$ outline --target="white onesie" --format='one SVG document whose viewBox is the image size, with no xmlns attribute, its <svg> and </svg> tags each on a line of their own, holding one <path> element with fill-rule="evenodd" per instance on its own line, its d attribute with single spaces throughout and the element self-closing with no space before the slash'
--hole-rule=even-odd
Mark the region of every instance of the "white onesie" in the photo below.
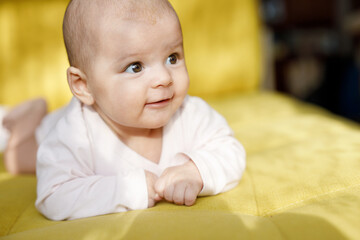
<svg viewBox="0 0 360 240">
<path fill-rule="evenodd" d="M 73 219 L 131 210 L 147 208 L 148 202 L 147 187 L 144 170 L 152 172 L 158 176 L 168 167 L 179 165 L 184 163 L 179 152 L 185 154 L 191 158 L 199 169 L 204 185 L 200 195 L 214 195 L 228 190 L 236 186 L 240 179 L 245 167 L 245 152 L 242 146 L 235 138 L 225 119 L 221 116 L 200 98 L 186 96 L 182 105 L 163 129 L 163 144 L 160 162 L 156 164 L 144 158 L 128 147 L 114 134 L 93 108 L 82 104 L 75 98 L 55 117 L 51 120 L 45 120 L 43 125 L 54 126 L 39 146 L 36 172 L 38 180 L 36 206 L 38 210 L 50 219 L 57 220 Z"/>
</svg>

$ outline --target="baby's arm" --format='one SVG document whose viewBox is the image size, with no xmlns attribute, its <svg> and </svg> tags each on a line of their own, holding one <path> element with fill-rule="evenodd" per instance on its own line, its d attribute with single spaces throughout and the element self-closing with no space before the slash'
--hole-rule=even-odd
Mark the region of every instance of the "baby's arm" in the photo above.
<svg viewBox="0 0 360 240">
<path fill-rule="evenodd" d="M 146 209 L 149 205 L 149 198 L 156 200 L 156 196 L 151 193 L 156 176 L 147 173 L 142 169 L 134 168 L 126 164 L 126 156 L 122 155 L 122 150 L 117 149 L 118 145 L 115 139 L 108 138 L 110 131 L 92 110 L 82 106 L 78 100 L 74 99 L 64 110 L 64 116 L 59 120 L 39 146 L 37 157 L 37 195 L 36 208 L 48 218 L 55 220 L 73 219 L 138 209 Z M 122 161 L 124 164 L 120 166 L 112 162 Z"/>
<path fill-rule="evenodd" d="M 200 196 L 213 195 L 230 190 L 237 185 L 242 176 L 245 166 L 245 151 L 241 144 L 235 139 L 232 132 L 225 119 L 202 100 L 198 98 L 190 98 L 184 110 L 184 124 L 187 128 L 183 130 L 187 134 L 186 141 L 188 146 L 184 154 L 190 158 L 195 164 L 199 172 L 203 182 L 203 186 L 199 194 Z"/>
<path fill-rule="evenodd" d="M 143 170 L 131 170 L 124 172 L 111 175 L 98 175 L 94 174 L 91 160 L 92 156 L 89 150 L 80 145 L 77 151 L 70 150 L 66 143 L 48 140 L 40 146 L 38 155 L 37 172 L 38 182 L 36 208 L 48 218 L 54 220 L 63 220 L 74 219 L 124 211 L 139 209 L 144 209 L 148 207 L 148 200 L 146 176 Z"/>
<path fill-rule="evenodd" d="M 170 167 L 166 169 L 158 180 L 155 185 L 155 189 L 159 196 L 170 202 L 173 202 L 179 205 L 184 205 L 190 206 L 194 204 L 198 195 L 203 187 L 203 182 L 201 178 L 200 174 L 196 166 L 186 155 L 182 154 L 182 158 L 187 158 L 187 162 L 179 166 Z"/>
</svg>

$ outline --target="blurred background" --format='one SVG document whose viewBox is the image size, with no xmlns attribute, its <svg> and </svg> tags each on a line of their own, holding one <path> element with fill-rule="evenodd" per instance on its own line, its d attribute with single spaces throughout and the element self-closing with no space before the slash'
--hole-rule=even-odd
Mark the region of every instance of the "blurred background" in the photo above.
<svg viewBox="0 0 360 240">
<path fill-rule="evenodd" d="M 67 103 L 71 99 L 71 94 L 67 85 L 66 76 L 66 69 L 68 65 L 65 49 L 62 37 L 62 21 L 68 0 L 0 0 L 0 104 L 4 104 L 12 106 L 29 99 L 41 96 L 47 99 L 51 110 L 53 110 Z"/>
<path fill-rule="evenodd" d="M 319 105 L 335 113 L 354 120 L 360 122 L 360 0 L 261 0 L 261 14 L 264 24 L 265 39 L 264 37 L 266 57 L 265 88 L 272 89 L 289 94 L 302 100 Z"/>
<path fill-rule="evenodd" d="M 264 64 L 265 68 L 259 75 L 263 75 L 263 89 L 282 92 L 308 102 L 316 104 L 344 117 L 360 122 L 360 0 L 258 0 L 263 29 L 262 41 L 263 47 Z M 0 104 L 15 105 L 25 100 L 41 95 L 49 100 L 50 109 L 54 109 L 68 102 L 71 97 L 66 81 L 65 70 L 68 66 L 65 50 L 62 38 L 62 19 L 68 0 L 0 0 Z M 204 26 L 196 24 L 195 18 L 203 13 L 199 10 L 210 11 L 210 6 L 202 6 L 195 12 L 190 12 L 186 9 L 176 9 L 183 15 L 193 14 L 195 16 L 184 18 L 193 21 L 182 23 L 193 27 L 200 35 Z M 247 14 L 242 12 L 238 19 L 231 22 L 236 28 L 232 37 L 248 37 L 241 24 L 249 24 Z M 198 43 L 191 34 L 184 37 L 189 39 L 185 48 L 189 48 L 192 43 L 200 45 L 205 49 L 203 62 L 208 67 L 209 59 L 205 53 L 213 46 L 211 40 L 207 46 L 201 37 Z M 234 71 L 243 72 L 242 68 L 252 64 L 251 60 L 238 57 L 242 62 L 237 62 L 237 69 L 233 69 L 226 60 L 228 56 L 222 52 L 223 59 L 218 58 L 216 64 L 229 65 Z M 220 37 L 219 44 L 225 44 L 226 35 Z M 209 14 L 209 21 L 213 21 L 215 14 Z M 189 63 L 199 60 L 187 59 Z M 196 4 L 195 0 L 186 4 Z M 214 26 L 207 23 L 208 29 Z M 237 0 L 241 1 L 257 1 L 255 0 Z M 235 55 L 230 51 L 229 56 Z M 257 55 L 252 61 L 256 62 Z M 226 4 L 225 1 L 217 4 Z M 249 75 L 242 78 L 248 79 Z"/>
</svg>

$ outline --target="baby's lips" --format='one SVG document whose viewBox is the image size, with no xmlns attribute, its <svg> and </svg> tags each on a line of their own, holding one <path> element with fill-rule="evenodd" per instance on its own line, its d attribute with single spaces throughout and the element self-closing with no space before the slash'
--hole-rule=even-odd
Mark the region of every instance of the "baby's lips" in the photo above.
<svg viewBox="0 0 360 240">
<path fill-rule="evenodd" d="M 160 97 L 156 97 L 152 98 L 151 99 L 147 101 L 147 104 L 159 103 L 160 102 L 170 100 L 175 96 L 172 94 L 167 94 Z"/>
<path fill-rule="evenodd" d="M 155 101 L 148 102 L 147 104 L 153 104 L 158 103 L 172 99 L 170 98 L 166 98 L 164 99 L 163 99 Z"/>
</svg>

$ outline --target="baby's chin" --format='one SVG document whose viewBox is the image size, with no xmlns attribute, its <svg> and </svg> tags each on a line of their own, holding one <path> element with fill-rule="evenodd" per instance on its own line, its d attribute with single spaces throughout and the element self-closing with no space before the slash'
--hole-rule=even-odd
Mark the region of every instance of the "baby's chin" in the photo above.
<svg viewBox="0 0 360 240">
<path fill-rule="evenodd" d="M 162 128 L 168 124 L 170 120 L 170 118 L 166 119 L 162 119 L 157 121 L 150 121 L 146 124 L 145 125 L 144 127 L 147 129 L 158 129 Z"/>
<path fill-rule="evenodd" d="M 161 128 L 165 126 L 169 123 L 171 119 L 175 114 L 178 109 L 179 109 L 180 106 L 181 105 L 174 102 L 170 108 L 165 111 L 151 114 L 150 117 L 148 114 L 147 116 L 146 123 L 144 120 L 143 124 L 144 122 L 143 126 L 148 129 L 156 129 Z"/>
</svg>

